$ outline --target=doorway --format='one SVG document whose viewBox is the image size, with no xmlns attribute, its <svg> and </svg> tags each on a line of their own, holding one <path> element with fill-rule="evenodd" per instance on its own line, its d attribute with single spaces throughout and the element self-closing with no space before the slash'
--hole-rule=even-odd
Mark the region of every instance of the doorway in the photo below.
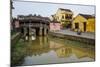
<svg viewBox="0 0 100 67">
<path fill-rule="evenodd" d="M 75 23 L 75 29 L 79 29 L 79 23 Z"/>
<path fill-rule="evenodd" d="M 86 31 L 86 22 L 83 22 L 83 27 L 85 33 Z"/>
</svg>

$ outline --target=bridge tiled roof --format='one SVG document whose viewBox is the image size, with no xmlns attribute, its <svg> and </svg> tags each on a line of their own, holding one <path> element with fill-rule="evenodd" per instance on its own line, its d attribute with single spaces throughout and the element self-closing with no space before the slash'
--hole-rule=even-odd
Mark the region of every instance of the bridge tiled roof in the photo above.
<svg viewBox="0 0 100 67">
<path fill-rule="evenodd" d="M 25 16 L 23 15 L 19 15 L 18 17 L 20 21 L 27 21 L 25 22 L 30 21 L 37 21 L 35 23 L 39 22 L 46 23 L 50 22 L 50 19 L 47 17 L 38 16 L 30 15 Z"/>
</svg>

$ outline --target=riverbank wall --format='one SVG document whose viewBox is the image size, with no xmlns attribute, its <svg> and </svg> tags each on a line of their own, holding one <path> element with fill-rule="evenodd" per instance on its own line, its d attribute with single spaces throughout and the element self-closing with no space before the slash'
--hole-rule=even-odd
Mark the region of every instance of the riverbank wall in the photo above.
<svg viewBox="0 0 100 67">
<path fill-rule="evenodd" d="M 95 39 L 88 38 L 75 36 L 73 35 L 62 34 L 60 33 L 49 32 L 49 35 L 53 37 L 64 38 L 65 39 L 77 41 L 82 42 L 88 44 L 96 45 L 95 44 Z"/>
<path fill-rule="evenodd" d="M 17 43 L 21 36 L 21 33 L 19 32 L 11 36 L 11 45 L 13 46 Z"/>
</svg>

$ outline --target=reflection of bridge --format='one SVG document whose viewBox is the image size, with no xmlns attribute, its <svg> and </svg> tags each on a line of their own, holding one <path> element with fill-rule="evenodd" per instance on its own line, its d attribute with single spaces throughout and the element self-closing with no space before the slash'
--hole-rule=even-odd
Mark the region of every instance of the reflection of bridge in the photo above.
<svg viewBox="0 0 100 67">
<path fill-rule="evenodd" d="M 48 33 L 49 28 L 49 24 L 50 20 L 46 17 L 36 16 L 28 15 L 30 16 L 23 16 L 19 15 L 18 18 L 19 21 L 21 26 L 21 31 L 24 35 L 28 34 L 29 35 L 31 31 L 32 33 L 32 29 L 36 30 L 33 32 L 37 35 L 47 35 Z"/>
</svg>

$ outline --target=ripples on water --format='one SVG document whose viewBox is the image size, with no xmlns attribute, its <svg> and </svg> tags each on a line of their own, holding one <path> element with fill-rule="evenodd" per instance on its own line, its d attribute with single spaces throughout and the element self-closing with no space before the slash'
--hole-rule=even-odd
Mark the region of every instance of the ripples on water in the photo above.
<svg viewBox="0 0 100 67">
<path fill-rule="evenodd" d="M 21 47 L 16 48 L 18 49 L 17 51 L 15 49 L 15 52 L 13 50 L 13 52 L 12 55 L 14 54 L 13 53 L 15 53 L 17 53 L 19 49 L 21 51 L 18 52 L 20 53 L 24 54 L 22 56 L 22 58 L 20 55 L 21 54 L 17 54 L 20 56 L 15 56 L 11 56 L 13 57 L 19 58 L 17 57 L 21 57 L 21 58 L 20 59 L 19 61 L 13 60 L 10 62 L 22 62 L 18 64 L 14 64 L 17 65 L 28 65 L 41 64 L 56 63 L 71 62 L 87 61 L 94 61 L 95 57 L 95 50 L 93 45 L 89 44 L 87 44 L 75 41 L 69 41 L 71 40 L 57 38 L 51 37 L 37 37 L 36 40 L 32 41 L 24 42 L 21 41 L 17 44 L 19 45 L 26 46 L 21 48 Z"/>
</svg>

